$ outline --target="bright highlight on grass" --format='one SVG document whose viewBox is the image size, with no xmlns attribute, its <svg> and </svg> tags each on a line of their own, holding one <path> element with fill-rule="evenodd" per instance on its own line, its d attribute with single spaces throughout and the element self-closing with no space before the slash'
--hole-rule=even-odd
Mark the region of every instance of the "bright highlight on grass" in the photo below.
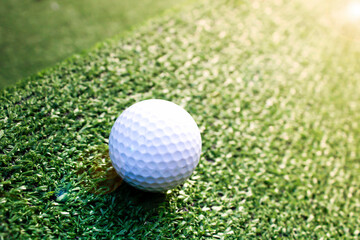
<svg viewBox="0 0 360 240">
<path fill-rule="evenodd" d="M 350 21 L 360 21 L 360 1 L 355 1 L 357 2 L 352 2 L 348 5 L 347 10 L 347 15 Z"/>
</svg>

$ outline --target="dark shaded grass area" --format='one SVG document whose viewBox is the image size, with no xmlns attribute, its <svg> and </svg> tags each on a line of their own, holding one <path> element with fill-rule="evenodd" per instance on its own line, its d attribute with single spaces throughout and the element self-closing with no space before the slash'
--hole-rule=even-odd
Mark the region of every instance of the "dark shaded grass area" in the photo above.
<svg viewBox="0 0 360 240">
<path fill-rule="evenodd" d="M 78 56 L 13 87 L 1 91 L 0 143 L 1 159 L 1 232 L 4 237 L 100 237 L 133 239 L 144 238 L 254 238 L 359 238 L 360 182 L 359 96 L 358 98 L 360 45 L 322 19 L 332 17 L 318 4 L 309 4 L 298 1 L 287 2 L 235 1 L 205 1 L 153 21 L 123 38 L 104 43 L 84 56 Z M 202 131 L 203 151 L 199 165 L 189 181 L 164 195 L 147 194 L 123 184 L 113 192 L 100 195 L 90 191 L 97 181 L 93 174 L 109 171 L 110 161 L 106 155 L 109 132 L 116 118 L 125 108 L 138 101 L 151 98 L 159 98 L 169 100 L 181 105 L 192 114 Z"/>
<path fill-rule="evenodd" d="M 183 3 L 186 1 L 152 0 L 143 0 L 135 1 L 123 0 L 119 1 L 115 0 L 79 0 L 75 1 L 67 0 L 58 1 L 54 0 L 2 0 L 0 6 L 0 88 L 10 85 L 43 69 L 51 66 L 76 53 L 86 50 L 98 42 L 123 32 L 147 19 L 160 13 L 166 9 Z"/>
</svg>

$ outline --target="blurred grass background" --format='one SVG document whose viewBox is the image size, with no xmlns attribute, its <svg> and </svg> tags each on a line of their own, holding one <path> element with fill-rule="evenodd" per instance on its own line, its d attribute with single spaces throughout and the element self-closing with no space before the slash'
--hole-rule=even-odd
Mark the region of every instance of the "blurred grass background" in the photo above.
<svg viewBox="0 0 360 240">
<path fill-rule="evenodd" d="M 0 89 L 20 79 L 28 76 L 44 68 L 49 67 L 61 60 L 90 47 L 97 42 L 126 30 L 152 16 L 158 14 L 165 9 L 181 3 L 186 0 L 143 0 L 139 1 L 123 0 L 78 0 L 74 1 L 70 0 L 53 1 L 49 0 L 1 0 L 0 5 Z"/>
</svg>

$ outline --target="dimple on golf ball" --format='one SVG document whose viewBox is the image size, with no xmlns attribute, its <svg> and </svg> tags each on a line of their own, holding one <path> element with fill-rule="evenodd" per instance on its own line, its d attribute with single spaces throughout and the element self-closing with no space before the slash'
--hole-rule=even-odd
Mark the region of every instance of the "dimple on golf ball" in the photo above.
<svg viewBox="0 0 360 240">
<path fill-rule="evenodd" d="M 199 162 L 201 151 L 201 137 L 199 129 L 196 123 L 189 113 L 181 107 L 172 102 L 156 99 L 152 99 L 139 102 L 126 109 L 117 119 L 111 130 L 109 141 L 109 152 L 112 163 L 117 173 L 129 184 L 139 189 L 152 192 L 162 192 L 173 188 L 186 181 L 190 176 Z"/>
</svg>

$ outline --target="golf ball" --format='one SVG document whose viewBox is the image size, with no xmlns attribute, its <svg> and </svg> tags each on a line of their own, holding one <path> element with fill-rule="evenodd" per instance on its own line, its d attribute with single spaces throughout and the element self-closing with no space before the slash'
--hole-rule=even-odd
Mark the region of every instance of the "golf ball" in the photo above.
<svg viewBox="0 0 360 240">
<path fill-rule="evenodd" d="M 171 102 L 157 99 L 152 99 L 139 102 L 126 109 L 117 119 L 111 130 L 109 141 L 109 152 L 112 163 L 118 174 L 129 184 L 139 189 L 152 192 L 162 192 L 174 188 L 188 179 L 198 164 L 201 152 L 201 137 L 199 129 L 196 123 L 189 113 L 181 107 Z"/>
</svg>

